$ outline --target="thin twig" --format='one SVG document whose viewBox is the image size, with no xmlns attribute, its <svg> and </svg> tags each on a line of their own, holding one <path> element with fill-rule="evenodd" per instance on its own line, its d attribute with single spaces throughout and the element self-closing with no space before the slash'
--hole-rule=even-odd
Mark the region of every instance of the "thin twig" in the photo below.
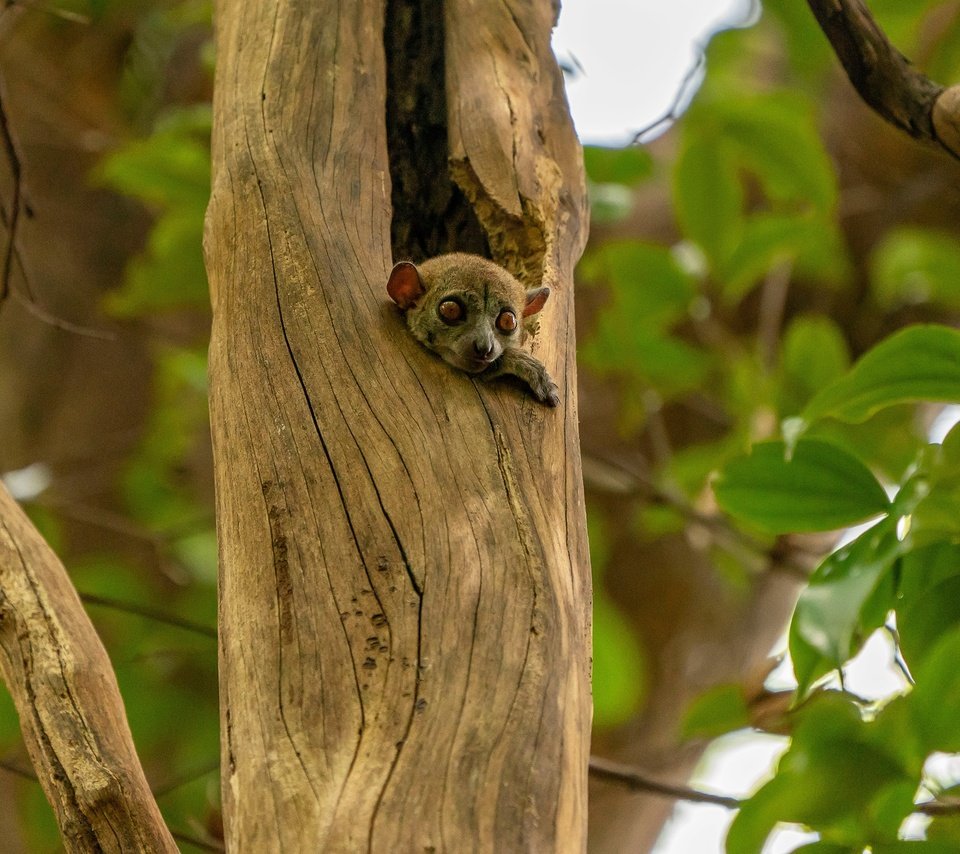
<svg viewBox="0 0 960 854">
<path fill-rule="evenodd" d="M 200 623 L 136 603 L 88 593 L 80 593 L 81 600 L 87 604 L 109 608 L 131 614 L 179 628 L 213 639 L 218 638 L 216 629 L 204 624 Z"/>
<path fill-rule="evenodd" d="M 687 97 L 689 88 L 696 76 L 701 72 L 705 65 L 706 59 L 704 47 L 698 45 L 696 58 L 694 63 L 687 71 L 678 86 L 674 98 L 666 112 L 645 127 L 635 132 L 631 145 L 638 145 L 642 143 L 647 135 L 665 123 L 675 121 L 678 117 L 681 109 Z"/>
<path fill-rule="evenodd" d="M 738 798 L 696 790 L 689 787 L 670 784 L 652 780 L 637 769 L 591 755 L 589 762 L 589 772 L 594 777 L 623 785 L 635 791 L 641 791 L 660 796 L 692 802 L 717 805 L 730 809 L 738 809 L 742 803 Z"/>
<path fill-rule="evenodd" d="M 774 267 L 765 278 L 761 288 L 758 318 L 758 341 L 761 359 L 764 366 L 768 371 L 773 371 L 776 366 L 778 347 L 788 292 L 792 277 L 793 266 L 789 263 L 783 263 Z"/>
<path fill-rule="evenodd" d="M 901 652 L 900 638 L 899 633 L 896 627 L 887 622 L 884 626 L 892 641 L 894 646 L 893 659 L 894 664 L 899 670 L 909 685 L 915 685 L 915 681 Z"/>
<path fill-rule="evenodd" d="M 9 125 L 4 104 L 4 93 L 1 79 L 0 81 L 0 142 L 6 154 L 12 177 L 12 192 L 8 222 L 7 242 L 0 263 L 0 304 L 6 299 L 10 289 L 10 276 L 15 247 L 15 243 L 21 205 L 21 165 Z"/>
<path fill-rule="evenodd" d="M 10 760 L 0 759 L 0 769 L 19 777 L 36 782 L 37 778 L 32 769 L 22 767 Z"/>
<path fill-rule="evenodd" d="M 736 546 L 746 547 L 752 554 L 765 558 L 771 565 L 769 569 L 786 572 L 802 580 L 808 580 L 813 568 L 797 556 L 804 555 L 818 562 L 823 558 L 823 554 L 802 548 L 793 541 L 788 547 L 783 537 L 769 546 L 736 527 L 730 525 L 728 519 L 721 515 L 704 513 L 693 506 L 680 494 L 663 489 L 653 482 L 648 476 L 636 469 L 627 467 L 623 463 L 585 454 L 584 461 L 595 461 L 619 471 L 623 487 L 619 491 L 625 494 L 635 494 L 655 505 L 669 507 L 692 524 L 701 526 L 710 532 L 731 551 Z M 585 473 L 586 486 L 595 486 Z"/>
<path fill-rule="evenodd" d="M 12 184 L 9 215 L 0 208 L 0 217 L 7 232 L 7 242 L 0 260 L 0 305 L 12 293 L 11 280 L 13 263 L 16 258 L 20 267 L 28 297 L 13 293 L 16 300 L 42 322 L 71 333 L 103 340 L 116 340 L 113 334 L 81 326 L 56 316 L 38 304 L 33 297 L 27 273 L 16 244 L 19 221 L 23 206 L 21 162 L 9 123 L 4 103 L 5 92 L 2 79 L 0 79 L 0 143 L 8 161 Z"/>
<path fill-rule="evenodd" d="M 640 791 L 664 797 L 696 803 L 702 803 L 721 806 L 728 809 L 738 809 L 748 800 L 729 796 L 706 792 L 688 787 L 664 783 L 650 778 L 638 769 L 595 756 L 591 756 L 589 762 L 589 772 L 593 777 L 621 785 L 634 791 Z M 932 816 L 953 815 L 960 814 L 960 799 L 945 801 L 931 801 L 914 805 L 913 812 Z"/>
<path fill-rule="evenodd" d="M 939 801 L 935 800 L 915 805 L 915 812 L 929 816 L 947 816 L 960 814 L 960 800 L 956 799 L 945 801 Z"/>
<path fill-rule="evenodd" d="M 177 840 L 194 846 L 204 851 L 219 852 L 224 852 L 225 848 L 222 843 L 206 841 L 194 836 L 178 830 L 171 830 L 171 835 Z"/>
<path fill-rule="evenodd" d="M 177 777 L 160 786 L 152 786 L 151 788 L 155 797 L 159 798 L 183 786 L 191 783 L 209 774 L 219 770 L 220 766 L 219 757 L 216 761 L 212 761 L 197 769 L 192 770 Z"/>
<path fill-rule="evenodd" d="M 10 290 L 11 296 L 31 314 L 44 323 L 54 327 L 81 336 L 106 341 L 116 341 L 117 337 L 114 333 L 80 325 L 59 317 L 46 310 L 33 300 L 20 294 L 15 290 Z"/>
<path fill-rule="evenodd" d="M 45 13 L 62 20 L 80 24 L 88 25 L 92 23 L 92 19 L 88 16 L 82 14 L 58 7 L 35 2 L 26 2 L 26 0 L 8 0 L 8 6 L 18 6 L 22 8 Z"/>
</svg>

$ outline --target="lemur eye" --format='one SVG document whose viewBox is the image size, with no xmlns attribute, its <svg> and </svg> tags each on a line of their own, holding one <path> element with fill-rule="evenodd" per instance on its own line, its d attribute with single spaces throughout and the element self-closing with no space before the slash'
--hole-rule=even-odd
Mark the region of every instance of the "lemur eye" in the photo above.
<svg viewBox="0 0 960 854">
<path fill-rule="evenodd" d="M 466 313 L 462 304 L 455 300 L 451 299 L 445 299 L 439 303 L 437 310 L 440 318 L 446 323 L 452 325 L 461 322 L 464 318 Z"/>
<path fill-rule="evenodd" d="M 511 310 L 503 310 L 497 318 L 496 323 L 498 330 L 505 333 L 513 333 L 517 328 L 518 324 L 516 316 Z"/>
</svg>

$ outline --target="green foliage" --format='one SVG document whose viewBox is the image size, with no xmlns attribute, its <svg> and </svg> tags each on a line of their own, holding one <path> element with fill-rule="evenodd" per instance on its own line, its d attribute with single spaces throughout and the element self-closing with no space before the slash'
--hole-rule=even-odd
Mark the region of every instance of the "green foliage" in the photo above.
<svg viewBox="0 0 960 854">
<path fill-rule="evenodd" d="M 943 326 L 916 325 L 892 335 L 863 356 L 848 373 L 822 390 L 805 408 L 801 418 L 806 424 L 827 417 L 855 423 L 863 421 L 880 409 L 905 402 L 933 401 L 960 402 L 960 331 Z"/>
<path fill-rule="evenodd" d="M 750 591 L 763 568 L 793 550 L 797 534 L 826 532 L 862 522 L 873 524 L 821 559 L 800 594 L 788 631 L 788 646 L 798 686 L 786 723 L 792 740 L 774 775 L 741 809 L 726 840 L 729 852 L 760 852 L 781 822 L 816 830 L 821 840 L 800 849 L 815 854 L 959 850 L 960 819 L 938 816 L 927 828 L 927 841 L 899 838 L 922 790 L 939 792 L 924 768 L 934 753 L 960 753 L 956 722 L 960 620 L 960 426 L 938 445 L 927 437 L 930 404 L 960 403 L 960 249 L 954 224 L 879 220 L 873 233 L 859 219 L 858 180 L 878 194 L 886 188 L 847 171 L 843 188 L 821 137 L 836 60 L 805 3 L 766 0 L 758 27 L 718 34 L 709 45 L 705 83 L 674 131 L 674 145 L 642 178 L 668 185 L 677 234 L 663 244 L 623 238 L 590 247 L 578 272 L 590 305 L 580 344 L 581 366 L 616 382 L 622 396 L 619 428 L 644 451 L 659 502 L 636 499 L 630 513 L 646 541 L 685 532 L 691 542 L 709 538 L 705 552 L 730 590 Z M 869 6 L 900 48 L 953 80 L 960 65 L 960 27 L 924 16 L 939 5 L 931 0 L 879 0 Z M 877 633 L 882 633 L 905 673 L 902 692 L 870 703 L 845 692 L 845 670 Z M 722 684 L 691 703 L 681 728 L 685 737 L 710 738 L 750 724 L 747 697 L 739 685 Z M 634 180 L 607 170 L 604 179 L 627 193 Z M 712 497 L 729 518 L 702 521 Z"/>
<path fill-rule="evenodd" d="M 107 311 L 149 329 L 159 315 L 177 312 L 174 337 L 155 347 L 151 401 L 140 438 L 129 457 L 119 462 L 120 478 L 109 510 L 94 509 L 93 524 L 104 524 L 103 551 L 75 554 L 70 537 L 77 522 L 51 503 L 26 508 L 53 547 L 62 553 L 76 588 L 87 597 L 86 607 L 114 665 L 137 750 L 169 827 L 199 836 L 208 820 L 215 826 L 219 813 L 219 724 L 216 641 L 209 633 L 216 621 L 216 543 L 210 485 L 204 482 L 209 466 L 205 340 L 188 330 L 208 328 L 209 303 L 201 247 L 203 217 L 210 189 L 209 139 L 211 122 L 209 104 L 162 107 L 170 77 L 168 64 L 175 53 L 185 62 L 183 33 L 195 44 L 209 29 L 209 0 L 181 0 L 165 4 L 78 0 L 56 6 L 89 18 L 104 30 L 101 38 L 119 44 L 117 21 L 126 38 L 117 98 L 131 126 L 131 136 L 104 158 L 90 176 L 91 183 L 133 198 L 154 217 L 144 252 L 129 263 L 122 287 L 105 297 Z M 62 846 L 51 809 L 36 781 L 18 780 L 13 788 L 28 851 L 54 851 Z M 19 757 L 22 749 L 16 718 L 6 693 L 0 690 L 0 757 Z M 163 616 L 186 624 L 178 626 L 164 622 Z M 188 709 L 190 726 L 180 725 Z M 51 15 L 52 27 L 63 24 Z"/>
<path fill-rule="evenodd" d="M 885 491 L 863 463 L 834 444 L 817 440 L 803 439 L 790 449 L 782 442 L 766 442 L 755 445 L 749 455 L 733 459 L 724 468 L 714 484 L 714 491 L 720 505 L 731 514 L 744 519 L 767 533 L 803 532 L 838 529 L 884 512 L 890 507 Z"/>
<path fill-rule="evenodd" d="M 681 731 L 683 738 L 712 738 L 748 726 L 750 722 L 749 710 L 742 688 L 737 685 L 720 685 L 704 693 L 688 708 L 682 724 Z"/>
<path fill-rule="evenodd" d="M 593 661 L 592 678 L 594 709 L 594 726 L 600 729 L 613 727 L 631 719 L 641 706 L 645 692 L 647 677 L 644 651 L 631 625 L 604 589 L 603 571 L 609 559 L 610 545 L 602 518 L 595 513 L 589 513 L 588 520 L 591 561 L 594 572 L 593 630 Z"/>
<path fill-rule="evenodd" d="M 94 175 L 96 181 L 145 202 L 157 216 L 145 252 L 131 262 L 123 288 L 108 296 L 106 309 L 120 318 L 174 309 L 206 307 L 209 301 L 200 239 L 210 185 L 209 140 L 211 119 L 209 105 L 172 110 L 164 116 L 150 136 L 127 144 L 102 161 Z"/>
<path fill-rule="evenodd" d="M 779 411 L 787 416 L 798 411 L 822 388 L 838 379 L 848 369 L 850 362 L 849 350 L 841 330 L 833 320 L 824 316 L 800 316 L 792 319 L 785 332 L 782 343 L 780 373 L 778 378 L 779 400 Z"/>
<path fill-rule="evenodd" d="M 615 184 L 629 187 L 636 186 L 651 175 L 653 167 L 652 157 L 644 150 L 639 148 L 611 148 L 588 145 L 584 147 L 584 160 L 586 172 L 590 181 L 599 184 Z"/>
<path fill-rule="evenodd" d="M 902 304 L 934 303 L 955 310 L 960 309 L 960 249 L 954 236 L 913 227 L 903 227 L 891 230 L 873 252 L 871 278 L 874 295 L 885 306 L 895 307 Z"/>
<path fill-rule="evenodd" d="M 652 159 L 647 152 L 639 148 L 609 148 L 587 145 L 584 149 L 584 162 L 588 180 L 591 205 L 591 215 L 594 222 L 615 222 L 627 216 L 632 208 L 633 198 L 630 189 L 650 177 L 652 170 Z"/>
</svg>

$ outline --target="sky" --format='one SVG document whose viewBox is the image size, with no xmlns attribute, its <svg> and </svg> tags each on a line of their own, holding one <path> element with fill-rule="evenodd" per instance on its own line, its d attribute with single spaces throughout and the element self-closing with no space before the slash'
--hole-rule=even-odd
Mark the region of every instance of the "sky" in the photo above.
<svg viewBox="0 0 960 854">
<path fill-rule="evenodd" d="M 567 82 L 568 98 L 581 141 L 593 144 L 624 144 L 633 138 L 634 134 L 670 110 L 680 84 L 696 61 L 710 32 L 749 19 L 754 4 L 749 0 L 594 0 L 563 0 L 560 19 L 552 44 L 562 63 L 579 67 Z"/>
</svg>

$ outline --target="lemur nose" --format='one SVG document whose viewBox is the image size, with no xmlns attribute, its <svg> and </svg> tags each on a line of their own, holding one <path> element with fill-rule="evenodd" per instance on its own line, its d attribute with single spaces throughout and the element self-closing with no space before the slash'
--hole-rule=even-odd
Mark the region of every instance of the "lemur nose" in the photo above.
<svg viewBox="0 0 960 854">
<path fill-rule="evenodd" d="M 489 340 L 483 340 L 479 339 L 474 342 L 474 349 L 477 356 L 482 359 L 488 358 L 491 354 L 493 350 L 493 342 Z"/>
</svg>

